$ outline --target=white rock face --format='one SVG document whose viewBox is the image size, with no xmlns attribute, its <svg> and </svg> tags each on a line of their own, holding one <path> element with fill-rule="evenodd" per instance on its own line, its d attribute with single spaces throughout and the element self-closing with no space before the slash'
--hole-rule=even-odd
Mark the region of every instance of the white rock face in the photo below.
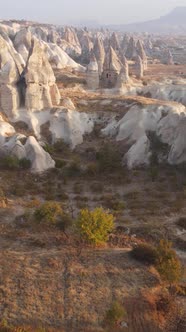
<svg viewBox="0 0 186 332">
<path fill-rule="evenodd" d="M 93 128 L 94 128 L 94 124 L 98 116 L 94 114 L 88 114 L 74 110 L 75 109 L 70 109 L 65 108 L 50 112 L 50 110 L 44 110 L 41 112 L 37 111 L 33 112 L 25 112 L 24 110 L 20 111 L 14 119 L 13 122 L 22 121 L 28 125 L 29 129 L 33 131 L 39 141 L 41 138 L 41 126 L 44 124 L 49 123 L 49 129 L 51 133 L 53 143 L 60 139 L 62 139 L 67 143 L 73 148 L 77 145 L 82 143 L 84 134 L 92 132 Z"/>
<path fill-rule="evenodd" d="M 143 78 L 144 70 L 144 65 L 142 60 L 140 56 L 137 56 L 135 65 L 136 71 L 136 77 L 139 79 Z"/>
<path fill-rule="evenodd" d="M 20 102 L 19 97 L 18 90 L 16 85 L 19 80 L 20 76 L 20 72 L 23 70 L 21 62 L 19 62 L 19 58 L 11 43 L 8 38 L 8 36 L 6 41 L 0 34 L 0 110 L 4 112 L 8 116 L 13 115 L 19 107 Z"/>
<path fill-rule="evenodd" d="M 15 48 L 20 55 L 21 53 L 22 58 L 24 59 L 25 63 L 25 65 L 28 59 L 29 53 L 30 47 L 31 49 L 31 44 L 32 36 L 31 32 L 29 28 L 24 28 L 17 32 L 17 33 L 14 39 L 14 44 Z"/>
<path fill-rule="evenodd" d="M 180 104 L 173 104 L 171 105 L 164 105 L 160 106 L 156 105 L 150 105 L 143 108 L 137 106 L 133 106 L 121 120 L 117 124 L 115 120 L 111 123 L 102 131 L 103 135 L 108 135 L 115 136 L 117 141 L 127 141 L 130 148 L 124 157 L 124 162 L 126 162 L 129 169 L 141 165 L 145 165 L 149 164 L 151 154 L 150 143 L 147 133 L 148 131 L 154 132 L 161 144 L 167 144 L 168 150 L 167 161 L 171 164 L 179 164 L 186 161 L 186 110 L 184 106 Z"/>
<path fill-rule="evenodd" d="M 92 54 L 91 56 L 89 65 L 87 66 L 87 70 L 86 77 L 87 85 L 88 89 L 92 89 L 94 90 L 99 88 L 99 77 L 98 64 L 95 56 Z"/>
<path fill-rule="evenodd" d="M 52 160 L 51 156 L 40 146 L 36 139 L 32 136 L 30 136 L 27 140 L 25 146 L 26 156 L 31 162 L 31 171 L 34 172 L 42 172 L 44 171 L 55 167 L 55 163 L 54 160 Z"/>
<path fill-rule="evenodd" d="M 123 65 L 121 69 L 120 73 L 117 80 L 117 88 L 122 89 L 130 82 L 129 75 L 129 68 L 128 63 L 125 57 L 124 58 Z"/>
<path fill-rule="evenodd" d="M 52 67 L 55 68 L 60 69 L 69 68 L 78 72 L 84 72 L 85 70 L 85 68 L 79 64 L 74 61 L 64 50 L 57 45 L 56 44 L 48 43 L 43 43 L 44 48 L 48 59 Z"/>
<path fill-rule="evenodd" d="M 148 93 L 150 93 L 151 97 L 155 99 L 165 100 L 169 101 L 168 100 L 179 102 L 186 106 L 186 81 L 183 80 L 183 82 L 177 82 L 175 83 L 171 81 L 172 82 L 165 82 L 167 81 L 160 83 L 156 82 L 151 85 L 147 86 L 142 89 L 142 93 L 145 95 Z"/>
<path fill-rule="evenodd" d="M 53 106 L 52 98 L 58 104 L 60 100 L 60 97 L 58 89 L 55 83 L 55 77 L 51 66 L 47 58 L 45 53 L 42 48 L 42 46 L 38 40 L 34 39 L 32 52 L 29 58 L 26 70 L 25 78 L 26 82 L 26 96 L 25 105 L 28 110 L 41 110 L 47 108 L 52 108 Z"/>
<path fill-rule="evenodd" d="M 6 138 L 13 136 L 15 134 L 15 130 L 13 126 L 12 126 L 7 122 L 3 121 L 2 117 L 1 119 L 0 117 L 0 147 L 1 149 L 4 144 L 6 140 Z"/>
<path fill-rule="evenodd" d="M 66 27 L 63 36 L 64 40 L 61 41 L 61 46 L 67 53 L 67 54 L 71 56 L 76 55 L 81 55 L 81 46 L 79 42 L 79 40 L 75 31 L 73 28 Z"/>
<path fill-rule="evenodd" d="M 51 119 L 50 122 L 50 130 L 52 134 L 53 139 L 53 143 L 54 142 L 59 139 L 62 139 L 67 143 L 73 148 L 77 145 L 82 143 L 83 141 L 83 136 L 85 133 L 89 133 L 93 130 L 94 126 L 94 117 L 90 115 L 85 113 L 81 113 L 73 110 L 64 110 L 60 111 L 57 111 Z"/>
</svg>

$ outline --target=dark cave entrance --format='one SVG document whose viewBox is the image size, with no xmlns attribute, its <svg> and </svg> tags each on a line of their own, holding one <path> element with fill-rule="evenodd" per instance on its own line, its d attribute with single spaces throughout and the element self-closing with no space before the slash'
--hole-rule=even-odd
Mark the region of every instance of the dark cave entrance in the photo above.
<svg viewBox="0 0 186 332">
<path fill-rule="evenodd" d="M 26 81 L 24 76 L 21 76 L 20 80 L 17 82 L 18 92 L 19 90 L 20 103 L 20 107 L 24 107 L 25 105 L 26 89 L 27 85 L 26 87 Z"/>
</svg>

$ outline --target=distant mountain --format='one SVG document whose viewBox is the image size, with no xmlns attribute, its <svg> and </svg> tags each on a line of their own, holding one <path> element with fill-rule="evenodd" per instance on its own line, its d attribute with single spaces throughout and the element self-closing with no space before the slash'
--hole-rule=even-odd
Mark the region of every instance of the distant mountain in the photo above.
<svg viewBox="0 0 186 332">
<path fill-rule="evenodd" d="M 149 21 L 137 23 L 128 24 L 124 25 L 114 25 L 108 27 L 116 30 L 119 30 L 131 32 L 139 32 L 160 33 L 186 33 L 186 7 L 176 7 L 175 9 L 168 14 L 157 19 Z"/>
</svg>

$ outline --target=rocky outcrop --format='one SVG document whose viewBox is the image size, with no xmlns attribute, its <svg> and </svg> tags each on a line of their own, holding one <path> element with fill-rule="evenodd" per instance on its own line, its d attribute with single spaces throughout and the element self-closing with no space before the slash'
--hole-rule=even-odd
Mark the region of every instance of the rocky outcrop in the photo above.
<svg viewBox="0 0 186 332">
<path fill-rule="evenodd" d="M 99 75 L 98 64 L 95 56 L 93 52 L 91 54 L 89 66 L 88 64 L 87 69 L 86 77 L 87 85 L 88 89 L 92 89 L 94 90 L 99 88 Z"/>
<path fill-rule="evenodd" d="M 16 111 L 19 107 L 20 103 L 19 93 L 18 91 L 17 84 L 20 78 L 20 75 L 23 69 L 21 62 L 18 55 L 11 44 L 11 41 L 9 44 L 0 34 L 0 107 L 1 111 L 5 113 L 8 116 L 12 116 Z"/>
<path fill-rule="evenodd" d="M 75 29 L 68 27 L 66 27 L 63 34 L 63 39 L 61 43 L 62 48 L 71 56 L 77 56 L 81 55 L 82 50 L 81 47 L 78 37 L 76 33 Z M 65 41 L 66 43 L 63 42 Z"/>
<path fill-rule="evenodd" d="M 138 39 L 137 46 L 137 53 L 140 57 L 142 61 L 144 70 L 148 69 L 147 68 L 147 58 L 142 42 L 139 40 Z"/>
<path fill-rule="evenodd" d="M 42 42 L 43 47 L 48 59 L 52 67 L 52 68 L 63 69 L 68 68 L 66 69 L 82 72 L 86 71 L 85 70 L 85 68 L 79 64 L 74 61 L 62 48 L 55 44 L 51 43 L 46 43 Z"/>
<path fill-rule="evenodd" d="M 129 41 L 125 55 L 127 59 L 131 60 L 135 59 L 136 55 L 137 57 L 136 43 L 134 38 L 132 36 Z"/>
<path fill-rule="evenodd" d="M 23 58 L 26 65 L 29 55 L 29 51 L 31 47 L 31 44 L 32 36 L 31 32 L 29 28 L 23 28 L 25 29 L 21 29 L 15 36 L 14 40 L 14 44 L 15 48 L 17 51 Z"/>
<path fill-rule="evenodd" d="M 99 76 L 100 75 L 101 75 L 103 70 L 103 66 L 105 58 L 105 53 L 104 46 L 102 40 L 98 37 L 97 37 L 94 43 L 94 46 L 93 51 L 95 55 L 98 65 Z"/>
<path fill-rule="evenodd" d="M 117 35 L 114 31 L 110 39 L 110 45 L 114 50 L 115 52 L 119 52 L 120 48 L 119 40 Z"/>
<path fill-rule="evenodd" d="M 158 148 L 155 149 L 157 160 L 160 162 L 167 162 L 170 164 L 177 165 L 186 162 L 186 111 L 184 106 L 180 104 L 164 105 L 157 105 L 147 105 L 142 108 L 139 106 L 133 106 L 122 119 L 117 122 L 115 119 L 111 125 L 111 123 L 101 132 L 105 135 L 111 135 L 115 137 L 117 141 L 122 141 L 127 143 L 130 147 L 123 160 L 127 165 L 129 169 L 138 166 L 145 165 L 149 165 L 153 151 L 151 141 L 152 137 L 157 137 L 156 141 L 158 142 Z M 167 149 L 163 148 L 167 145 Z M 150 131 L 152 134 L 148 135 Z"/>
<path fill-rule="evenodd" d="M 27 159 L 29 159 L 31 163 L 31 171 L 34 172 L 42 172 L 44 171 L 55 167 L 55 163 L 54 160 L 52 160 L 51 156 L 41 147 L 34 137 L 30 136 L 27 140 L 25 146 L 25 150 Z"/>
<path fill-rule="evenodd" d="M 25 105 L 28 110 L 41 110 L 47 108 L 53 108 L 53 101 L 55 101 L 55 104 L 58 104 L 60 100 L 60 97 L 58 89 L 55 83 L 55 77 L 51 66 L 42 48 L 42 46 L 38 40 L 34 39 L 33 41 L 32 50 L 31 54 L 29 58 L 25 73 L 26 89 Z"/>
<path fill-rule="evenodd" d="M 117 80 L 117 87 L 118 89 L 122 89 L 127 84 L 130 82 L 129 75 L 129 69 L 127 60 L 124 56 L 123 58 L 123 65 L 120 71 L 120 73 Z"/>
<path fill-rule="evenodd" d="M 167 58 L 166 56 L 167 60 L 166 61 L 167 65 L 173 65 L 174 63 L 173 55 L 172 54 L 170 50 L 168 50 L 167 54 Z"/>
<path fill-rule="evenodd" d="M 110 47 L 107 52 L 105 56 L 105 59 L 103 67 L 103 71 L 101 77 L 101 86 L 104 88 L 115 88 L 117 83 L 118 76 L 121 70 L 122 66 L 122 64 L 115 51 L 114 51 L 112 47 Z"/>
<path fill-rule="evenodd" d="M 127 49 L 130 38 L 129 37 L 127 34 L 125 34 L 121 43 L 121 50 L 125 53 Z"/>
<path fill-rule="evenodd" d="M 79 33 L 79 38 L 81 46 L 82 51 L 81 58 L 83 63 L 88 63 L 90 61 L 91 51 L 92 50 L 94 46 L 89 34 L 87 31 L 84 30 Z"/>
<path fill-rule="evenodd" d="M 137 56 L 135 64 L 136 77 L 139 79 L 143 78 L 144 71 L 144 67 L 143 62 L 140 56 Z"/>
</svg>

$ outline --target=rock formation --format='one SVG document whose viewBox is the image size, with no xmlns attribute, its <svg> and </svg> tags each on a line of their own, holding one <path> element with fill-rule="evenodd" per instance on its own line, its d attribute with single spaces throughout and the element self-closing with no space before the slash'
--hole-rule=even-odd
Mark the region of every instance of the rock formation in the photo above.
<svg viewBox="0 0 186 332">
<path fill-rule="evenodd" d="M 147 68 L 147 57 L 145 52 L 141 41 L 139 40 L 138 39 L 137 46 L 137 52 L 141 59 L 143 64 L 144 70 L 148 69 Z"/>
<path fill-rule="evenodd" d="M 91 52 L 90 62 L 88 66 L 87 67 L 87 85 L 88 89 L 98 89 L 99 87 L 99 75 L 98 64 L 95 56 L 93 52 Z"/>
<path fill-rule="evenodd" d="M 78 37 L 75 30 L 72 28 L 66 27 L 63 34 L 63 40 L 67 42 L 65 44 L 62 40 L 61 44 L 64 50 L 71 56 L 77 56 L 81 55 L 82 50 L 81 47 Z"/>
<path fill-rule="evenodd" d="M 124 53 L 126 52 L 130 38 L 129 37 L 127 34 L 125 34 L 121 43 L 121 48 Z"/>
<path fill-rule="evenodd" d="M 122 67 L 122 64 L 112 47 L 111 46 L 106 54 L 104 63 L 103 68 L 103 72 L 101 78 L 101 83 L 102 87 L 109 88 L 113 88 L 116 86 L 117 82 L 118 76 Z"/>
<path fill-rule="evenodd" d="M 29 28 L 23 28 L 25 29 L 21 29 L 15 36 L 14 40 L 14 44 L 15 48 L 17 51 L 23 58 L 26 65 L 29 56 L 29 52 L 31 47 L 31 42 L 32 36 L 31 32 Z"/>
<path fill-rule="evenodd" d="M 122 88 L 126 86 L 125 85 L 129 83 L 130 79 L 129 78 L 129 69 L 127 60 L 124 56 L 123 61 L 123 65 L 120 71 L 117 81 L 117 88 L 122 89 Z"/>
<path fill-rule="evenodd" d="M 166 56 L 166 64 L 169 65 L 173 65 L 174 63 L 173 56 L 170 50 L 168 50 Z"/>
<path fill-rule="evenodd" d="M 136 43 L 134 38 L 132 36 L 129 41 L 125 55 L 127 59 L 132 60 L 137 56 Z"/>
<path fill-rule="evenodd" d="M 119 40 L 117 35 L 114 31 L 110 39 L 110 45 L 114 50 L 115 52 L 119 52 L 120 48 Z"/>
<path fill-rule="evenodd" d="M 39 41 L 34 38 L 33 42 L 31 55 L 30 55 L 26 69 L 25 74 L 26 90 L 25 105 L 28 110 L 41 110 L 47 108 L 51 108 L 55 105 L 59 104 L 60 98 L 59 92 L 57 87 L 55 83 L 55 77 L 51 66 L 43 50 Z"/>
<path fill-rule="evenodd" d="M 11 45 L 10 46 L 6 40 L 0 35 L 0 107 L 3 112 L 8 116 L 11 116 L 18 108 L 20 104 L 19 93 L 18 94 L 17 84 L 18 80 L 19 82 L 20 75 L 20 71 L 23 70 L 21 65 L 22 64 L 17 61 L 19 57 L 15 57 L 15 51 L 13 51 Z"/>
<path fill-rule="evenodd" d="M 142 60 L 140 56 L 137 56 L 135 64 L 136 76 L 139 80 L 140 79 L 143 78 L 144 70 L 144 68 Z"/>
<path fill-rule="evenodd" d="M 48 169 L 53 168 L 55 167 L 55 163 L 53 159 L 51 157 L 39 144 L 34 137 L 30 136 L 27 140 L 25 146 L 26 157 L 31 161 L 31 171 L 36 172 L 42 172 Z"/>
<path fill-rule="evenodd" d="M 164 105 L 152 104 L 142 107 L 138 106 L 132 106 L 129 111 L 125 114 L 123 118 L 118 121 L 113 120 L 101 133 L 106 136 L 109 135 L 115 136 L 117 141 L 127 141 L 130 147 L 123 160 L 127 165 L 129 169 L 141 165 L 149 165 L 152 154 L 153 153 L 152 138 L 155 137 L 158 143 L 159 148 L 156 152 L 157 154 L 157 158 L 160 163 L 165 161 L 173 165 L 177 165 L 186 162 L 186 133 L 185 129 L 186 125 L 186 111 L 184 106 L 180 104 Z"/>
<path fill-rule="evenodd" d="M 105 53 L 104 46 L 102 41 L 98 36 L 95 41 L 93 50 L 98 64 L 98 71 L 100 76 L 103 70 L 103 66 L 105 58 Z"/>
</svg>

